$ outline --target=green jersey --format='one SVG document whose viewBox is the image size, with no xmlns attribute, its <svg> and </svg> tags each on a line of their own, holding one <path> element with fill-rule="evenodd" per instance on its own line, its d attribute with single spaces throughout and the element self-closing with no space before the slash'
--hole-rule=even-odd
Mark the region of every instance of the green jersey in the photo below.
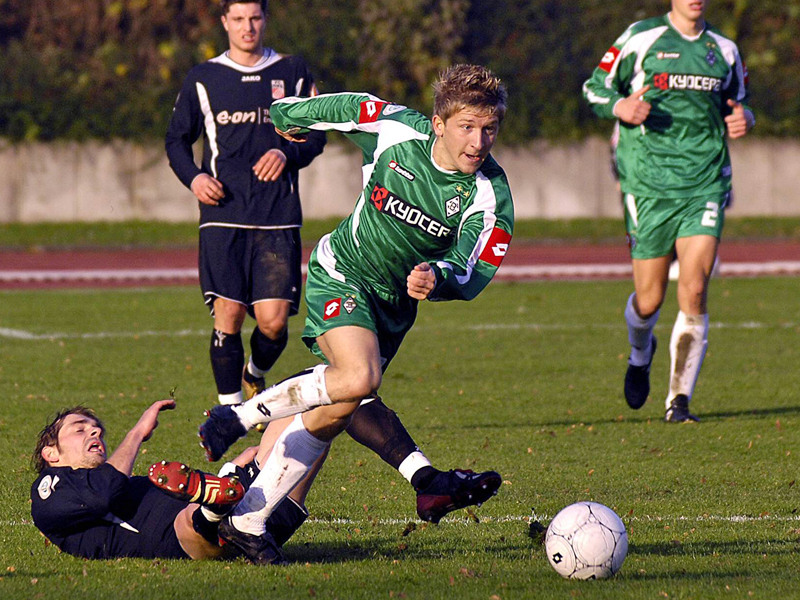
<svg viewBox="0 0 800 600">
<path fill-rule="evenodd" d="M 406 278 L 417 264 L 428 261 L 435 271 L 437 282 L 429 300 L 472 299 L 488 284 L 505 256 L 513 231 L 513 205 L 505 173 L 489 155 L 475 175 L 441 169 L 431 155 L 435 139 L 430 119 L 415 111 L 362 93 L 323 94 L 312 98 L 287 98 L 273 102 L 270 112 L 273 123 L 278 130 L 295 132 L 336 130 L 342 132 L 361 149 L 363 156 L 362 178 L 363 188 L 352 213 L 317 247 L 316 258 L 332 278 L 357 285 L 366 285 L 388 300 L 406 295 Z"/>
<path fill-rule="evenodd" d="M 702 34 L 691 38 L 679 33 L 667 15 L 634 23 L 614 43 L 584 85 L 583 94 L 597 115 L 607 118 L 616 118 L 613 112 L 615 103 L 647 85 L 651 86 L 643 98 L 653 106 L 647 119 L 640 127 L 620 122 L 617 163 L 622 191 L 637 196 L 676 198 L 725 193 L 731 189 L 731 170 L 724 117 L 732 111 L 726 102 L 731 98 L 747 107 L 747 73 L 735 43 L 707 24 Z"/>
</svg>

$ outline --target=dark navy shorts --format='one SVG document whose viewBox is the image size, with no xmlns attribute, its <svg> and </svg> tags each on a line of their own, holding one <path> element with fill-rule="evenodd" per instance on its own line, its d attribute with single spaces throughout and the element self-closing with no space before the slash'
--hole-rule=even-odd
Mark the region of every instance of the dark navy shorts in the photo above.
<svg viewBox="0 0 800 600">
<path fill-rule="evenodd" d="M 211 226 L 199 229 L 199 271 L 201 288 L 207 305 L 213 310 L 213 302 L 218 297 L 244 304 L 251 310 L 253 304 L 265 300 L 277 299 L 289 301 L 291 305 L 290 314 L 296 314 L 299 306 L 301 287 L 301 266 L 302 252 L 299 228 L 275 229 L 252 229 Z"/>
</svg>

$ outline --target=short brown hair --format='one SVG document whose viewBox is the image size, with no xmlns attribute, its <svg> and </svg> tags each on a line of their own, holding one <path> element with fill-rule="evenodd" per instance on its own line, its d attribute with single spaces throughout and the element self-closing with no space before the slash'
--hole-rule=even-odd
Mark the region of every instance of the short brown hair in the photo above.
<svg viewBox="0 0 800 600">
<path fill-rule="evenodd" d="M 497 116 L 501 122 L 506 112 L 507 92 L 501 80 L 486 68 L 478 65 L 456 64 L 443 71 L 434 86 L 434 114 L 439 116 L 444 121 L 459 111 L 468 107 Z"/>
<path fill-rule="evenodd" d="M 257 3 L 261 5 L 262 10 L 266 15 L 268 7 L 268 0 L 220 0 L 219 4 L 223 15 L 227 15 L 230 9 L 230 6 L 234 4 L 249 3 Z"/>
<path fill-rule="evenodd" d="M 50 423 L 43 428 L 39 434 L 35 450 L 31 459 L 32 465 L 35 471 L 39 473 L 48 465 L 42 455 L 42 450 L 48 446 L 57 446 L 58 442 L 58 436 L 66 417 L 73 414 L 81 415 L 93 419 L 104 434 L 105 428 L 93 410 L 79 405 L 74 407 L 62 410 L 54 417 Z"/>
</svg>

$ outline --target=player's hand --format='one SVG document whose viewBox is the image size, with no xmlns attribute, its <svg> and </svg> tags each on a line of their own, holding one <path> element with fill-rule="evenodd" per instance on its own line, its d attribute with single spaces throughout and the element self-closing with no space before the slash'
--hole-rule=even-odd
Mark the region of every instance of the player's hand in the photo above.
<svg viewBox="0 0 800 600">
<path fill-rule="evenodd" d="M 417 300 L 425 300 L 433 290 L 436 284 L 436 276 L 434 271 L 429 263 L 419 263 L 411 272 L 407 277 L 407 292 L 409 296 Z"/>
<path fill-rule="evenodd" d="M 224 197 L 224 191 L 222 183 L 206 173 L 201 173 L 195 177 L 191 183 L 191 190 L 201 203 L 214 206 L 219 205 L 219 201 Z"/>
<path fill-rule="evenodd" d="M 732 139 L 740 138 L 748 133 L 750 126 L 745 109 L 741 104 L 729 98 L 727 105 L 732 108 L 732 113 L 724 118 L 729 136 Z"/>
<path fill-rule="evenodd" d="M 151 436 L 158 424 L 158 415 L 163 410 L 170 410 L 175 408 L 176 404 L 175 400 L 170 398 L 154 402 L 148 409 L 146 409 L 133 429 L 138 430 L 142 442 L 147 441 Z"/>
<path fill-rule="evenodd" d="M 287 160 L 286 155 L 280 149 L 269 149 L 258 161 L 253 167 L 253 172 L 260 181 L 268 181 L 272 182 L 276 181 L 284 170 Z"/>
<path fill-rule="evenodd" d="M 276 133 L 285 139 L 289 141 L 299 143 L 303 143 L 307 141 L 307 134 L 298 133 L 299 129 L 297 128 L 293 128 L 288 131 L 283 131 L 277 128 L 275 128 Z"/>
<path fill-rule="evenodd" d="M 614 114 L 619 120 L 632 125 L 640 125 L 648 118 L 652 105 L 643 99 L 644 95 L 650 88 L 648 84 L 617 103 L 614 108 Z"/>
</svg>

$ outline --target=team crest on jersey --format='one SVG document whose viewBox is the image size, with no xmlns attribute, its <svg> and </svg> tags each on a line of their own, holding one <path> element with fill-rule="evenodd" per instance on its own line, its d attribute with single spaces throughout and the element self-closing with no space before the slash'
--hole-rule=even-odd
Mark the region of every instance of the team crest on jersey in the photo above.
<svg viewBox="0 0 800 600">
<path fill-rule="evenodd" d="M 710 49 L 707 54 L 705 58 L 707 62 L 710 66 L 713 66 L 716 62 L 717 58 L 715 53 L 713 49 Z"/>
<path fill-rule="evenodd" d="M 348 314 L 352 314 L 353 311 L 357 308 L 357 304 L 353 296 L 348 296 L 342 305 L 345 310 Z"/>
<path fill-rule="evenodd" d="M 323 311 L 323 320 L 327 321 L 328 320 L 340 316 L 340 311 L 342 303 L 342 298 L 336 298 L 330 300 L 325 303 Z"/>
<path fill-rule="evenodd" d="M 500 228 L 495 227 L 492 232 L 486 245 L 480 255 L 480 259 L 498 268 L 506 255 L 511 239 L 511 235 L 507 232 Z"/>
<path fill-rule="evenodd" d="M 459 213 L 461 209 L 461 200 L 459 196 L 456 196 L 446 201 L 445 206 L 445 211 L 448 218 L 453 216 Z"/>
<path fill-rule="evenodd" d="M 58 476 L 52 478 L 49 474 L 43 478 L 39 484 L 37 489 L 39 495 L 42 500 L 49 498 L 55 486 L 58 481 Z"/>
<path fill-rule="evenodd" d="M 388 167 L 410 181 L 414 181 L 415 175 L 400 165 L 394 160 L 390 160 Z"/>
<path fill-rule="evenodd" d="M 285 97 L 286 93 L 285 87 L 285 83 L 283 80 L 279 80 L 273 79 L 271 82 L 271 91 L 273 99 L 280 99 Z"/>
</svg>

